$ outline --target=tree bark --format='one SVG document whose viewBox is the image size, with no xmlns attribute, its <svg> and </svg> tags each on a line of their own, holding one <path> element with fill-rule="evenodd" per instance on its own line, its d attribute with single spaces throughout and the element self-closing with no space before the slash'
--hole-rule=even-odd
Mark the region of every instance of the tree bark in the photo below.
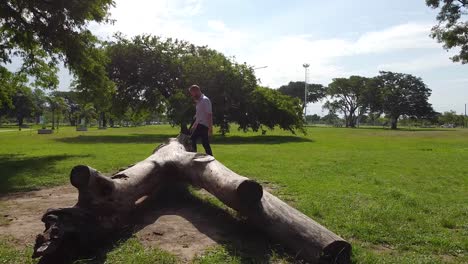
<svg viewBox="0 0 468 264">
<path fill-rule="evenodd" d="M 56 110 L 52 109 L 52 130 L 56 129 L 55 128 L 55 111 Z"/>
<path fill-rule="evenodd" d="M 191 146 L 189 137 L 181 134 L 156 148 L 151 156 L 108 178 L 88 166 L 80 165 L 73 168 L 70 175 L 71 184 L 77 188 L 79 193 L 77 204 L 73 208 L 50 209 L 45 213 L 42 220 L 46 226 L 44 233 L 37 236 L 33 257 L 42 257 L 49 258 L 61 252 L 68 252 L 64 247 L 69 247 L 70 241 L 75 241 L 75 247 L 89 246 L 99 238 L 104 237 L 127 225 L 133 212 L 140 207 L 161 188 L 174 181 L 181 181 L 205 189 L 227 205 L 237 211 L 247 219 L 246 221 L 262 230 L 278 242 L 282 243 L 296 254 L 313 263 L 350 263 L 351 244 L 266 191 L 256 182 L 233 172 L 209 155 L 190 152 Z"/>
<path fill-rule="evenodd" d="M 392 118 L 391 116 L 391 129 L 396 130 L 397 128 L 398 117 L 393 116 Z"/>
</svg>

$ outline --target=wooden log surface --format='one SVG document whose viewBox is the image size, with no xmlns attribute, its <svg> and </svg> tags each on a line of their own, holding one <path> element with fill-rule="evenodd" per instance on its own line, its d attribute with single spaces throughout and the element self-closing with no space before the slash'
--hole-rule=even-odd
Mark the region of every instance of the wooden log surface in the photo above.
<svg viewBox="0 0 468 264">
<path fill-rule="evenodd" d="M 351 245 L 343 239 L 321 225 L 266 191 L 256 182 L 234 172 L 212 157 L 204 154 L 190 152 L 191 145 L 187 136 L 181 134 L 156 148 L 151 156 L 109 177 L 103 175 L 91 167 L 80 165 L 73 168 L 70 175 L 71 184 L 78 189 L 79 195 L 77 204 L 71 208 L 49 210 L 42 219 L 46 226 L 44 233 L 37 236 L 33 257 L 52 255 L 61 250 L 68 237 L 79 237 L 80 244 L 86 244 L 87 239 L 92 240 L 89 234 L 90 230 L 94 233 L 105 234 L 122 227 L 131 213 L 167 183 L 173 181 L 182 181 L 204 189 L 216 197 L 225 204 L 238 212 L 245 217 L 246 221 L 262 230 L 276 241 L 288 248 L 295 254 L 312 263 L 350 263 Z M 87 230 L 86 224 L 93 226 Z"/>
</svg>

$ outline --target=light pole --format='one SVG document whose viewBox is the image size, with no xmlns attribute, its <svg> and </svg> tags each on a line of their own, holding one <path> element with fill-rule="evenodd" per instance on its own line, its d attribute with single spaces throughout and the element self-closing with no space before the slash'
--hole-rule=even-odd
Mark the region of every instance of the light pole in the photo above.
<svg viewBox="0 0 468 264">
<path fill-rule="evenodd" d="M 256 67 L 252 69 L 254 70 L 263 69 L 269 67 L 267 66 L 259 66 L 261 67 Z"/>
<path fill-rule="evenodd" d="M 305 70 L 305 77 L 304 94 L 304 119 L 306 122 L 307 108 L 307 89 L 308 73 L 308 69 L 310 65 L 311 64 L 305 63 L 303 66 Z"/>
<path fill-rule="evenodd" d="M 464 121 L 464 127 L 467 128 L 468 126 L 467 111 L 467 105 L 465 102 L 465 115 L 464 119 L 465 123 Z"/>
</svg>

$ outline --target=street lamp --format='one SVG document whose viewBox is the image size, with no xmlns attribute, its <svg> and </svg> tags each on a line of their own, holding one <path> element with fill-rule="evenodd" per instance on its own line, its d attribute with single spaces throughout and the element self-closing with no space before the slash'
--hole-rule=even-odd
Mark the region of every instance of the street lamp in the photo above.
<svg viewBox="0 0 468 264">
<path fill-rule="evenodd" d="M 306 113 L 307 107 L 307 89 L 308 73 L 308 69 L 310 65 L 311 64 L 305 63 L 303 66 L 305 70 L 305 78 L 304 95 L 304 119 L 306 122 L 306 117 L 307 111 Z"/>
</svg>

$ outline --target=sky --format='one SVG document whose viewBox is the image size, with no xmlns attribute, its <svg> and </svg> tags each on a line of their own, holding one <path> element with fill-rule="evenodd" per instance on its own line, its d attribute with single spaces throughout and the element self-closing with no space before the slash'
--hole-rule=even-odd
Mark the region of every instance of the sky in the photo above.
<svg viewBox="0 0 468 264">
<path fill-rule="evenodd" d="M 436 24 L 437 10 L 433 10 L 425 5 L 425 0 L 361 0 L 357 1 L 345 0 L 291 0 L 287 1 L 269 0 L 116 0 L 116 6 L 111 11 L 111 17 L 117 21 L 112 25 L 90 24 L 90 30 L 103 39 L 108 39 L 116 32 L 120 32 L 129 37 L 141 34 L 148 34 L 181 39 L 200 45 L 206 45 L 219 51 L 241 63 L 245 62 L 256 67 L 268 66 L 255 71 L 261 85 L 276 88 L 291 81 L 303 81 L 305 77 L 303 63 L 310 63 L 308 81 L 312 83 L 329 84 L 333 78 L 357 75 L 370 77 L 378 75 L 380 70 L 408 73 L 422 78 L 433 93 L 429 100 L 438 112 L 453 110 L 461 113 L 468 102 L 468 66 L 453 62 L 449 59 L 455 51 L 445 51 L 441 44 L 429 36 L 431 27 Z M 67 90 L 70 77 L 64 69 L 60 74 L 60 89 Z M 321 103 L 309 104 L 308 114 L 326 114 L 321 108 Z"/>
</svg>

